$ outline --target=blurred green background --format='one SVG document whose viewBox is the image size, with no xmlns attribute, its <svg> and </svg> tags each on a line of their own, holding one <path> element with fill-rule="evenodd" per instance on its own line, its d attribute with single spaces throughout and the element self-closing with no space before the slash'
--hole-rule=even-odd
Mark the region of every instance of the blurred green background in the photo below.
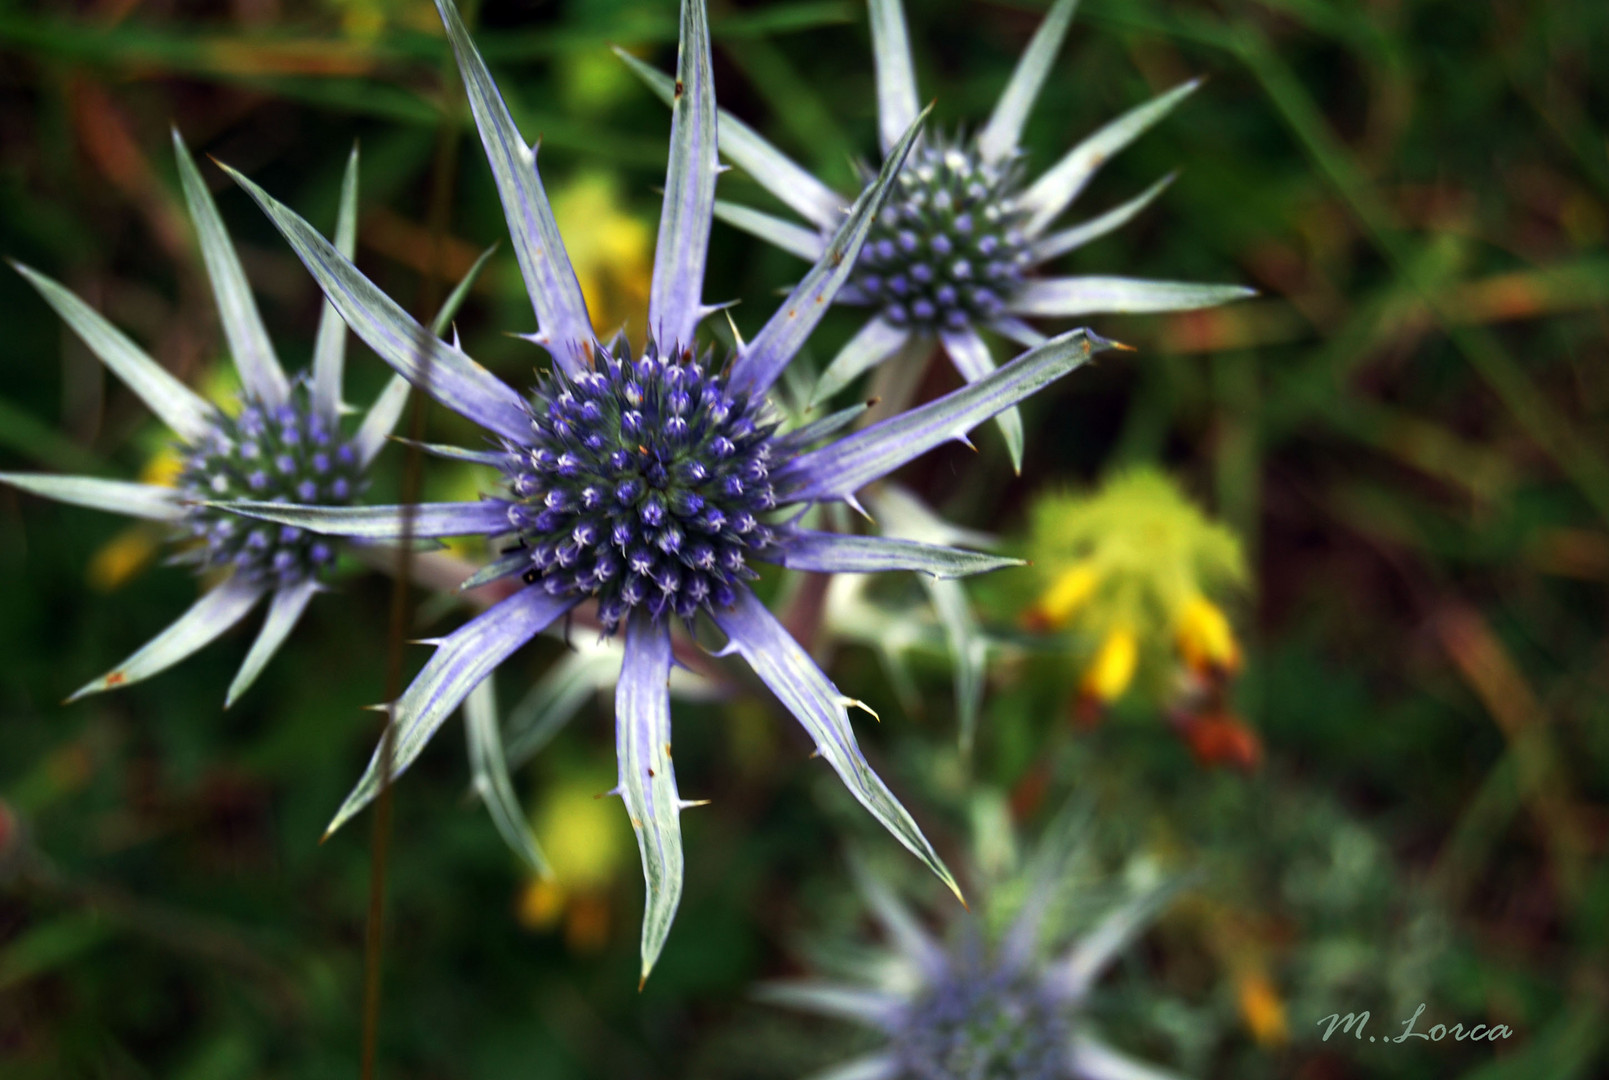
<svg viewBox="0 0 1609 1080">
<path fill-rule="evenodd" d="M 1175 167 L 1181 178 L 1138 222 L 1064 260 L 1070 271 L 1249 283 L 1262 297 L 1205 314 L 1093 319 L 1095 329 L 1139 347 L 1068 378 L 1027 405 L 1028 465 L 1014 480 L 995 430 L 912 465 L 902 479 L 949 517 L 1024 545 L 1030 507 L 1044 492 L 1085 489 L 1121 467 L 1156 463 L 1242 539 L 1252 584 L 1228 606 L 1247 659 L 1225 705 L 1263 744 L 1254 769 L 1212 768 L 1169 732 L 1164 699 L 1135 692 L 1090 726 L 1062 645 L 1020 629 L 1031 579 L 979 583 L 981 617 L 1015 646 L 992 674 L 974 758 L 962 760 L 941 651 L 914 665 L 923 708 L 908 710 L 871 650 L 850 643 L 830 652 L 834 680 L 884 717 L 858 726 L 874 762 L 952 862 L 965 863 L 974 790 L 1002 792 L 1028 835 L 1070 796 L 1086 800 L 1113 868 L 1141 850 L 1204 874 L 1107 984 L 1103 1019 L 1128 1051 L 1199 1077 L 1587 1078 L 1609 1073 L 1609 610 L 1609 74 L 1609 4 L 1447 0 L 1086 0 L 1026 136 L 1033 170 L 1121 111 L 1194 74 L 1207 86 L 1098 176 L 1072 220 L 1118 204 Z M 354 572 L 321 602 L 256 688 L 227 714 L 220 702 L 250 639 L 240 631 L 151 682 L 66 707 L 60 699 L 164 627 L 196 594 L 188 572 L 143 563 L 152 540 L 118 520 L 0 491 L 0 1074 L 6 1077 L 353 1077 L 359 1062 L 369 819 L 319 845 L 322 827 L 371 752 L 386 663 L 389 579 Z M 869 850 L 918 897 L 930 886 L 839 788 L 786 715 L 763 694 L 676 706 L 681 790 L 714 803 L 687 816 L 686 898 L 661 963 L 641 995 L 635 981 L 641 886 L 625 814 L 590 795 L 613 784 L 612 714 L 605 694 L 517 778 L 548 844 L 576 852 L 560 886 L 531 887 L 466 789 L 462 736 L 452 723 L 396 790 L 380 1054 L 385 1077 L 791 1078 L 849 1055 L 857 1036 L 752 1002 L 753 982 L 806 970 L 807 942 L 849 933 L 863 918 L 847 882 L 846 848 Z M 432 6 L 423 0 L 0 0 L 0 252 L 61 278 L 195 385 L 223 367 L 222 341 L 177 189 L 168 125 L 328 228 L 348 146 L 363 145 L 359 265 L 406 304 L 507 233 Z M 607 50 L 614 41 L 670 66 L 677 24 L 672 0 L 482 0 L 475 33 L 541 163 L 601 322 L 641 324 L 669 115 Z M 712 4 L 720 101 L 842 189 L 875 143 L 874 90 L 863 8 L 849 0 Z M 157 427 L 16 275 L 0 274 L 0 467 L 136 475 L 162 444 Z M 1046 6 L 1032 0 L 917 0 L 909 11 L 919 74 L 948 126 L 984 117 Z M 205 165 L 283 356 L 294 369 L 309 356 L 319 300 L 303 269 L 244 196 Z M 502 332 L 532 329 L 530 310 L 506 245 L 458 320 L 471 353 L 516 383 L 538 355 Z M 707 298 L 744 297 L 735 320 L 752 333 L 802 265 L 717 224 Z M 1323 1043 L 1318 1018 L 1366 1008 L 1391 1032 L 1424 1001 L 1429 1021 L 1505 1022 L 1517 1033 L 1501 1045 Z M 546 639 L 500 673 L 510 702 L 563 651 Z M 386 373 L 354 344 L 348 397 L 368 402 Z M 833 312 L 811 345 L 818 367 L 859 323 Z M 426 493 L 467 497 L 478 478 L 430 466 Z M 420 591 L 418 638 L 462 617 Z M 442 442 L 475 438 L 458 419 L 432 407 L 427 431 Z M 374 495 L 397 491 L 403 455 L 389 451 Z M 722 191 L 763 203 L 755 185 L 733 173 Z"/>
</svg>

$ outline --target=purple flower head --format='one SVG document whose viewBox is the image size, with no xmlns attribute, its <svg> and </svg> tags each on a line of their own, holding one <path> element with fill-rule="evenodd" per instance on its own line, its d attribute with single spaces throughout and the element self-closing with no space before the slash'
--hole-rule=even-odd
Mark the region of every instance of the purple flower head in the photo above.
<svg viewBox="0 0 1609 1080">
<path fill-rule="evenodd" d="M 1028 257 L 1027 243 L 1018 227 L 1028 216 L 1015 206 L 1024 170 L 1016 159 L 1000 162 L 987 161 L 971 146 L 930 137 L 914 150 L 889 201 L 889 209 L 878 219 L 849 284 L 855 295 L 880 309 L 884 321 L 929 333 L 987 323 L 1001 313 L 990 292 L 976 285 L 974 267 L 992 263 L 1000 267 L 994 288 L 1009 291 L 1022 283 L 1022 261 Z"/>
<path fill-rule="evenodd" d="M 846 410 L 786 433 L 771 420 L 766 395 L 846 283 L 920 129 L 917 114 L 892 147 L 876 180 L 843 215 L 814 265 L 760 331 L 719 364 L 695 357 L 698 326 L 712 310 L 702 295 L 717 172 L 715 103 L 704 2 L 684 0 L 668 169 L 648 313 L 650 345 L 642 355 L 598 342 L 531 153 L 450 0 L 437 0 L 491 167 L 538 324 L 532 339 L 550 351 L 555 369 L 524 395 L 416 323 L 308 224 L 242 175 L 230 171 L 281 231 L 353 330 L 402 376 L 484 429 L 500 449 L 442 451 L 499 468 L 507 494 L 474 502 L 343 509 L 255 502 L 234 507 L 249 516 L 325 534 L 368 537 L 480 535 L 518 540 L 511 552 L 470 579 L 474 584 L 519 576 L 525 587 L 441 640 L 433 657 L 390 710 L 396 729 L 393 773 L 409 766 L 431 736 L 513 651 L 583 602 L 595 603 L 601 624 L 624 632 L 623 663 L 616 693 L 618 787 L 637 833 L 648 893 L 642 940 L 644 978 L 663 947 L 680 897 L 683 865 L 679 813 L 691 804 L 679 796 L 672 759 L 667 678 L 672 662 L 670 617 L 706 616 L 728 637 L 724 654 L 739 654 L 806 729 L 823 757 L 867 810 L 954 890 L 955 882 L 910 815 L 866 763 L 848 720 L 851 699 L 842 694 L 746 585 L 756 560 L 807 571 L 859 573 L 903 568 L 948 578 L 1010 565 L 1013 561 L 928 543 L 815 532 L 792 523 L 809 503 L 839 500 L 856 506 L 856 492 L 942 442 L 965 439 L 972 428 L 1076 368 L 1108 343 L 1082 330 L 1063 334 L 968 387 L 830 442 L 865 409 Z M 384 768 L 376 757 L 331 824 L 336 828 L 375 797 Z"/>
<path fill-rule="evenodd" d="M 1088 137 L 1032 183 L 1026 183 L 1019 142 L 1024 124 L 1055 63 L 1077 0 L 1057 0 L 1032 40 L 986 124 L 970 139 L 923 136 L 860 255 L 854 278 L 836 300 L 872 308 L 875 314 L 823 371 L 813 398 L 825 402 L 871 368 L 897 356 L 930 354 L 907 345 L 940 343 L 966 381 L 985 378 L 997 366 L 984 331 L 1030 349 L 1046 340 L 1026 319 L 1075 317 L 1105 312 L 1166 312 L 1210 307 L 1253 294 L 1243 287 L 1101 276 L 1041 277 L 1042 266 L 1126 224 L 1159 195 L 1173 178 L 1163 178 L 1140 196 L 1085 223 L 1050 231 L 1102 164 L 1170 112 L 1199 84 L 1193 80 L 1131 110 Z M 718 115 L 721 153 L 805 220 L 804 226 L 740 204 L 716 202 L 714 210 L 723 220 L 808 261 L 821 258 L 841 221 L 844 199 L 733 116 Z M 884 163 L 919 111 L 919 95 L 901 0 L 868 0 L 877 83 L 877 107 Z M 620 57 L 667 103 L 675 99 L 675 81 L 619 48 Z M 1023 446 L 1021 418 L 1013 407 L 997 417 L 1015 468 L 1020 468 Z"/>
<path fill-rule="evenodd" d="M 1089 999 L 1101 975 L 1142 932 L 1187 879 L 1154 879 L 1117 906 L 1090 918 L 1067 842 L 1077 836 L 1063 817 L 1015 882 L 984 880 L 981 891 L 986 916 L 954 915 L 950 934 L 937 937 L 886 883 L 860 869 L 859 886 L 889 945 L 885 948 L 856 942 L 840 978 L 762 984 L 759 995 L 775 1004 L 852 1022 L 874 1030 L 885 1041 L 869 1053 L 829 1071 L 830 1075 L 876 1080 L 1133 1080 L 1176 1076 L 1123 1054 L 1098 1037 L 1088 1015 Z M 1021 902 L 1010 919 L 993 917 L 998 904 Z M 1066 933 L 1072 923 L 1083 923 L 1080 936 Z"/>
<path fill-rule="evenodd" d="M 655 621 L 674 614 L 684 619 L 730 605 L 739 584 L 756 576 L 749 562 L 769 556 L 775 533 L 759 524 L 744 532 L 731 523 L 753 520 L 776 502 L 770 479 L 774 425 L 761 418 L 765 402 L 729 393 L 727 378 L 689 355 L 665 354 L 652 343 L 638 361 L 598 345 L 592 370 L 573 380 L 560 370 L 542 380 L 529 399 L 529 431 L 522 442 L 507 441 L 504 469 L 510 490 L 531 513 L 517 515 L 519 535 L 531 554 L 523 579 L 561 597 L 595 597 L 607 633 L 640 607 Z M 588 498 L 588 492 L 611 491 L 614 498 Z"/>
<path fill-rule="evenodd" d="M 890 1040 L 890 1055 L 903 1070 L 893 1075 L 904 1077 L 972 1077 L 1017 1080 L 1064 1080 L 1072 1022 L 1058 1000 L 1036 981 L 1020 973 L 990 968 L 975 961 L 958 965 L 913 1000 Z"/>
<path fill-rule="evenodd" d="M 294 585 L 316 575 L 329 561 L 315 557 L 314 547 L 327 548 L 316 536 L 291 526 L 276 531 L 265 542 L 251 543 L 259 533 L 233 528 L 241 520 L 215 503 L 244 500 L 341 506 L 349 504 L 361 481 L 360 454 L 333 460 L 304 440 L 282 441 L 284 432 L 297 433 L 297 426 L 264 429 L 253 439 L 243 431 L 240 417 L 255 417 L 258 408 L 250 397 L 238 417 L 215 413 L 206 434 L 192 445 L 181 442 L 177 448 L 183 466 L 175 484 L 186 507 L 183 525 L 200 544 L 194 551 L 198 573 L 233 566 L 236 579 L 269 585 Z M 284 408 L 304 425 L 317 413 L 310 389 L 302 382 L 291 384 Z M 277 463 L 273 470 L 260 470 L 256 459 L 263 453 Z M 254 447 L 255 453 L 243 453 L 243 447 Z"/>
<path fill-rule="evenodd" d="M 267 597 L 268 617 L 228 692 L 226 704 L 232 704 L 251 684 L 290 633 L 319 586 L 318 576 L 335 558 L 329 544 L 295 530 L 257 528 L 217 506 L 223 501 L 258 500 L 345 507 L 361 488 L 361 478 L 398 418 L 410 388 L 404 379 L 394 378 L 353 434 L 342 434 L 340 423 L 346 329 L 328 305 L 318 331 L 310 374 L 293 380 L 282 369 L 258 311 L 240 261 L 205 182 L 176 130 L 173 135 L 181 183 L 241 387 L 238 410 L 229 415 L 185 386 L 107 320 L 57 282 L 23 265 L 16 268 L 96 354 L 176 434 L 180 470 L 173 486 L 33 474 L 0 474 L 0 481 L 47 497 L 170 524 L 182 547 L 174 561 L 193 563 L 201 574 L 228 574 L 174 623 L 107 674 L 78 690 L 74 698 L 143 680 L 179 662 L 232 627 Z M 357 154 L 348 161 L 336 231 L 342 251 L 352 251 L 356 219 Z"/>
</svg>

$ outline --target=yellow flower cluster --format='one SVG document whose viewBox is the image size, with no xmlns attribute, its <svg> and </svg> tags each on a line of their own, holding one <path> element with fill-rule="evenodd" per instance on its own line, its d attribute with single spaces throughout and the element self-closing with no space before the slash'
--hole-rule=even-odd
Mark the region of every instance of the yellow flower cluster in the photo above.
<svg viewBox="0 0 1609 1080">
<path fill-rule="evenodd" d="M 613 173 L 588 171 L 577 177 L 553 196 L 554 215 L 566 240 L 567 250 L 597 334 L 606 340 L 627 323 L 629 317 L 647 309 L 652 276 L 653 232 L 647 221 L 633 215 L 625 205 Z M 645 326 L 633 326 L 631 334 L 634 346 L 641 348 Z"/>
<path fill-rule="evenodd" d="M 1027 627 L 1042 632 L 1069 630 L 1081 644 L 1080 712 L 1091 719 L 1140 683 L 1161 703 L 1177 705 L 1181 699 L 1214 699 L 1206 710 L 1193 709 L 1178 726 L 1194 748 L 1200 733 L 1217 755 L 1241 760 L 1256 757 L 1255 737 L 1239 741 L 1222 725 L 1221 687 L 1242 665 L 1241 647 L 1218 597 L 1246 584 L 1247 573 L 1239 543 L 1227 529 L 1207 518 L 1164 473 L 1143 467 L 1118 473 L 1092 494 L 1059 494 L 1042 497 L 1033 508 L 1029 556 L 1039 577 L 1039 593 L 1022 617 Z"/>
</svg>

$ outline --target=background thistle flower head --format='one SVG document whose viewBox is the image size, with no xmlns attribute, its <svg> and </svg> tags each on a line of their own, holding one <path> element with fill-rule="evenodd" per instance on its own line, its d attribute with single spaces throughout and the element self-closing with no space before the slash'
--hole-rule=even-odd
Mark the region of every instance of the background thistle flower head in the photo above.
<svg viewBox="0 0 1609 1080">
<path fill-rule="evenodd" d="M 813 397 L 823 402 L 881 363 L 918 363 L 940 343 L 964 380 L 981 380 L 997 366 L 985 332 L 1030 349 L 1045 339 L 1027 320 L 1100 314 L 1183 311 L 1211 307 L 1253 294 L 1247 287 L 1102 276 L 1045 277 L 1039 268 L 1129 222 L 1166 188 L 1168 177 L 1127 203 L 1067 230 L 1049 231 L 1105 162 L 1165 116 L 1199 85 L 1190 81 L 1122 115 L 1080 143 L 1029 184 L 1020 143 L 1025 121 L 1053 69 L 1077 1 L 1057 0 L 1031 41 L 989 118 L 974 137 L 923 135 L 858 261 L 856 276 L 837 302 L 872 308 L 872 317 L 824 369 Z M 803 226 L 747 206 L 717 201 L 714 212 L 725 221 L 807 261 L 820 258 L 841 220 L 841 197 L 736 118 L 723 112 L 719 117 L 721 153 L 808 223 Z M 920 94 L 901 0 L 870 0 L 868 7 L 876 72 L 881 149 L 886 156 L 919 111 Z M 615 51 L 663 100 L 674 99 L 674 81 L 619 48 Z M 1021 469 L 1024 430 L 1015 406 L 997 417 L 1014 466 Z"/>
<path fill-rule="evenodd" d="M 1023 172 L 1019 161 L 990 162 L 964 140 L 931 136 L 914 152 L 869 237 L 850 285 L 856 298 L 878 309 L 888 323 L 928 334 L 963 331 L 976 324 L 985 325 L 1003 315 L 1006 302 L 1016 291 L 1033 259 L 1023 228 L 1028 214 L 1014 205 Z"/>
<path fill-rule="evenodd" d="M 330 541 L 294 526 L 247 522 L 215 506 L 216 500 L 246 498 L 349 506 L 361 490 L 363 473 L 381 449 L 407 398 L 409 384 L 397 377 L 389 383 L 355 432 L 343 431 L 341 391 L 347 331 L 326 303 L 309 374 L 292 380 L 279 364 L 232 242 L 203 179 L 176 129 L 172 136 L 183 190 L 240 384 L 238 396 L 223 409 L 182 384 L 112 324 L 60 284 L 26 265 L 14 265 L 91 351 L 167 424 L 178 440 L 138 482 L 26 473 L 0 473 L 0 481 L 45 497 L 161 523 L 181 542 L 174 562 L 193 564 L 207 578 L 221 578 L 181 618 L 105 675 L 84 686 L 68 700 L 130 684 L 178 663 L 231 628 L 265 597 L 270 600 L 268 617 L 227 694 L 230 705 L 247 689 L 296 625 L 336 556 Z M 358 158 L 355 149 L 348 161 L 335 237 L 348 253 L 355 242 Z M 96 576 L 113 585 L 144 557 L 137 536 L 133 545 L 91 568 Z"/>
<path fill-rule="evenodd" d="M 1180 881 L 1162 879 L 1146 860 L 1135 860 L 1145 882 L 1116 904 L 1094 915 L 1089 906 L 1103 891 L 1092 887 L 1078 841 L 1082 828 L 1076 815 L 1062 814 L 1024 863 L 997 875 L 978 893 L 978 913 L 951 914 L 946 932 L 935 935 L 885 881 L 862 868 L 856 876 L 863 898 L 883 933 L 880 946 L 835 950 L 846 978 L 764 984 L 759 993 L 765 1001 L 859 1024 L 878 1033 L 887 1043 L 820 1076 L 880 1080 L 1124 1080 L 1173 1075 L 1120 1053 L 1099 1037 L 1087 1008 L 1093 989 L 1107 968 L 1133 943 L 1176 892 Z M 1009 821 L 999 813 L 977 815 L 980 832 L 993 825 L 1011 831 Z M 1014 852 L 1015 837 L 980 838 L 980 849 L 1002 841 Z M 1083 932 L 1067 933 L 1067 913 L 1077 910 Z M 985 808 L 995 800 L 981 792 L 976 801 Z"/>
</svg>

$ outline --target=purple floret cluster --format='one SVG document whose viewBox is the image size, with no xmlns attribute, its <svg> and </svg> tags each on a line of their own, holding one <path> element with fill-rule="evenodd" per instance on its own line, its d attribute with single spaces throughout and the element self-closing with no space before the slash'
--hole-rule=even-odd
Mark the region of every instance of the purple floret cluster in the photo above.
<svg viewBox="0 0 1609 1080">
<path fill-rule="evenodd" d="M 1013 208 L 1023 171 L 1014 159 L 993 164 L 966 145 L 935 140 L 915 149 L 868 238 L 851 285 L 860 298 L 881 307 L 884 317 L 895 326 L 959 330 L 1000 317 L 1032 261 L 1022 226 L 1027 213 Z"/>
<path fill-rule="evenodd" d="M 756 577 L 748 562 L 774 544 L 774 530 L 759 519 L 778 504 L 771 480 L 773 422 L 766 422 L 763 401 L 729 391 L 726 378 L 687 352 L 662 352 L 651 342 L 640 359 L 617 355 L 625 346 L 597 347 L 594 369 L 572 377 L 559 370 L 541 381 L 529 398 L 530 438 L 522 442 L 504 439 L 511 523 L 531 555 L 525 580 L 554 596 L 597 597 L 601 622 L 611 633 L 632 609 L 642 607 L 657 620 L 671 613 L 689 620 L 700 610 L 731 606 L 736 583 Z"/>
<path fill-rule="evenodd" d="M 188 554 L 205 570 L 231 567 L 245 579 L 287 584 L 310 577 L 333 562 L 335 552 L 326 539 L 295 526 L 253 521 L 204 504 L 238 500 L 329 506 L 349 506 L 360 491 L 361 457 L 356 447 L 315 410 L 305 386 L 297 385 L 283 405 L 269 406 L 247 396 L 236 417 L 219 414 L 208 432 L 181 448 L 183 465 L 177 483 L 181 492 L 196 503 L 183 520 L 196 545 Z"/>
</svg>

